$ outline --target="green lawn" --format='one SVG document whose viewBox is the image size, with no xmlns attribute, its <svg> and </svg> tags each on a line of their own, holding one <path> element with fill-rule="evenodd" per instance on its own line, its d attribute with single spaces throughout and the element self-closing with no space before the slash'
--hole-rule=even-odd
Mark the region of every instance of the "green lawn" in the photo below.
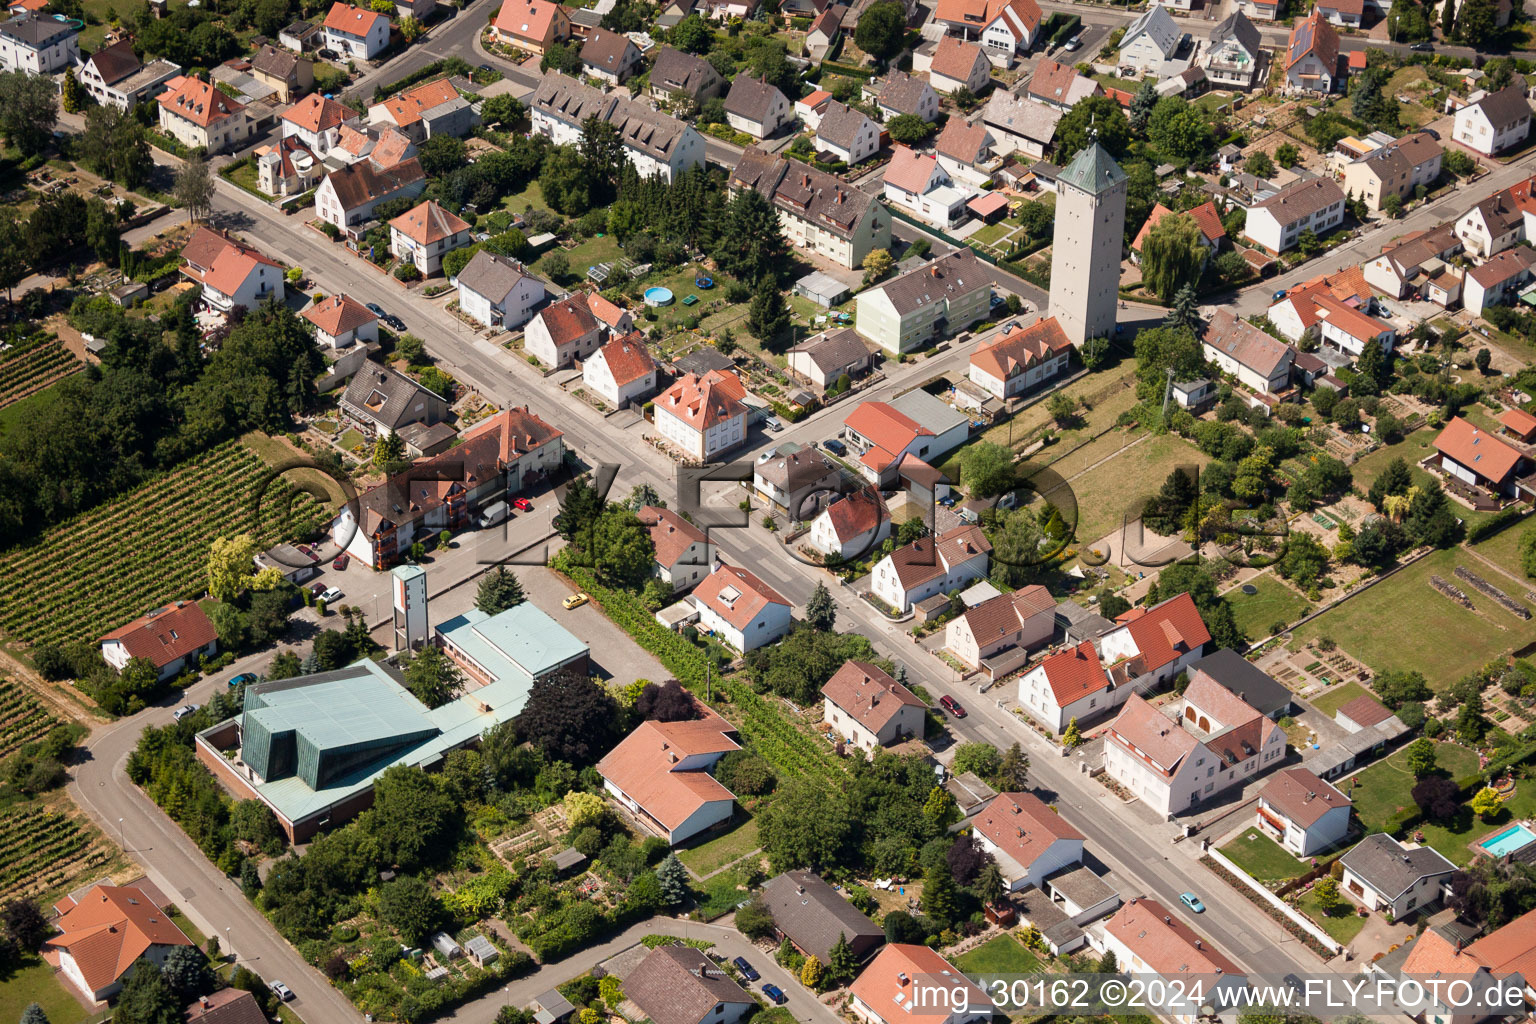
<svg viewBox="0 0 1536 1024">
<path fill-rule="evenodd" d="M 1127 435 L 1117 431 L 1050 466 L 1068 480 L 1068 489 L 1075 498 L 1078 518 L 1076 536 L 1080 544 L 1090 544 L 1121 526 L 1124 518 L 1136 518 L 1145 500 L 1155 494 L 1171 471 L 1181 466 L 1203 467 L 1211 458 L 1175 435 Z M 1060 502 L 1060 497 L 1047 494 L 1047 498 Z"/>
<path fill-rule="evenodd" d="M 1408 747 L 1403 747 L 1385 760 L 1364 770 L 1343 786 L 1344 792 L 1353 799 L 1356 813 L 1367 832 L 1383 831 L 1396 815 L 1413 807 L 1411 792 L 1415 779 L 1407 768 Z M 1436 747 L 1437 765 L 1453 779 L 1464 777 L 1477 769 L 1479 761 L 1475 751 L 1453 744 L 1440 742 Z"/>
<path fill-rule="evenodd" d="M 604 262 L 616 262 L 622 254 L 616 238 L 611 235 L 593 236 L 570 249 L 555 246 L 549 249 L 532 265 L 536 272 L 547 277 L 547 272 L 543 268 L 551 253 L 564 253 L 569 262 L 569 277 L 557 283 L 569 285 L 585 278 L 589 267 Z M 604 284 L 611 286 L 621 283 L 616 275 Z"/>
<path fill-rule="evenodd" d="M 1472 550 L 1500 566 L 1518 578 L 1523 578 L 1518 547 L 1522 536 L 1536 528 L 1530 521 L 1522 521 L 1506 528 L 1473 546 Z M 1469 564 L 1470 568 L 1517 600 L 1523 595 L 1515 591 L 1522 589 L 1513 581 L 1493 573 L 1478 570 L 1475 564 Z M 1536 590 L 1536 581 L 1529 581 L 1525 589 Z M 0 411 L 1 418 L 5 411 Z"/>
<path fill-rule="evenodd" d="M 50 406 L 56 402 L 60 394 L 58 386 L 54 384 L 22 399 L 0 407 L 0 451 L 4 450 L 6 434 L 25 419 L 40 415 Z"/>
<path fill-rule="evenodd" d="M 1009 933 L 991 939 L 958 958 L 955 963 L 965 974 L 996 974 L 1000 975 L 1036 973 L 1041 969 L 1038 958 L 1021 944 Z"/>
<path fill-rule="evenodd" d="M 1224 595 L 1232 609 L 1238 626 L 1250 641 L 1256 641 L 1271 635 L 1271 626 L 1278 622 L 1290 623 L 1301 617 L 1309 606 L 1307 600 L 1293 588 L 1272 573 L 1252 579 L 1250 583 L 1258 592 L 1250 596 L 1237 587 Z"/>
<path fill-rule="evenodd" d="M 1345 704 L 1361 696 L 1373 696 L 1367 689 L 1357 683 L 1351 682 L 1331 688 L 1319 697 L 1309 701 L 1316 710 L 1330 718 Z"/>
<path fill-rule="evenodd" d="M 1324 913 L 1317 903 L 1314 894 L 1309 891 L 1299 901 L 1300 908 L 1306 914 L 1326 932 L 1337 941 L 1343 944 L 1353 941 L 1365 925 L 1367 918 L 1359 916 L 1354 904 L 1348 904 L 1335 915 L 1330 916 Z"/>
<path fill-rule="evenodd" d="M 1400 456 L 1412 467 L 1432 453 L 1432 441 L 1440 431 L 1426 427 L 1406 436 L 1398 443 L 1385 446 L 1363 457 L 1351 467 L 1353 483 L 1362 493 L 1366 492 L 1392 459 Z"/>
<path fill-rule="evenodd" d="M 86 1013 L 79 1003 L 66 989 L 52 968 L 39 958 L 28 957 L 24 966 L 6 975 L 0 983 L 0 1019 L 8 1022 L 18 1020 L 29 1003 L 36 1002 L 42 1007 L 49 1021 L 55 1024 L 73 1024 L 86 1018 Z"/>
<path fill-rule="evenodd" d="M 1307 865 L 1282 848 L 1255 826 L 1248 828 L 1228 844 L 1220 848 L 1222 854 L 1260 882 L 1274 882 L 1288 880 L 1307 871 Z"/>
<path fill-rule="evenodd" d="M 704 876 L 747 855 L 759 846 L 756 819 L 749 819 L 729 832 L 707 842 L 679 853 L 679 859 L 697 876 Z"/>
<path fill-rule="evenodd" d="M 745 884 L 745 876 L 735 868 L 717 874 L 707 881 L 694 885 L 698 916 L 707 921 L 724 914 L 749 897 L 749 893 L 740 887 Z"/>
<path fill-rule="evenodd" d="M 1475 610 L 1466 609 L 1430 587 L 1431 574 L 1454 582 L 1454 569 L 1460 564 L 1493 582 L 1518 602 L 1524 593 L 1509 580 L 1500 580 L 1487 566 L 1460 549 L 1450 549 L 1432 553 L 1390 579 L 1350 598 L 1301 627 L 1296 635 L 1306 641 L 1326 635 L 1377 672 L 1418 669 L 1438 691 L 1504 653 L 1527 644 L 1531 635 L 1529 625 L 1501 608 L 1493 600 L 1464 585 L 1461 589 L 1469 595 Z M 1404 629 L 1403 623 L 1433 623 L 1434 629 Z"/>
</svg>

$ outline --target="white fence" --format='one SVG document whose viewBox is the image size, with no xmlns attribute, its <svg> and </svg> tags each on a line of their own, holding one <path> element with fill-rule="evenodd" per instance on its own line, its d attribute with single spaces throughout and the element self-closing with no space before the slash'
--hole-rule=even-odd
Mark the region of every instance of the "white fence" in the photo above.
<svg viewBox="0 0 1536 1024">
<path fill-rule="evenodd" d="M 1336 954 L 1342 951 L 1343 946 L 1306 917 L 1287 904 L 1246 872 L 1223 855 L 1213 844 L 1206 852 L 1209 856 L 1287 917 L 1330 950 Z"/>
</svg>

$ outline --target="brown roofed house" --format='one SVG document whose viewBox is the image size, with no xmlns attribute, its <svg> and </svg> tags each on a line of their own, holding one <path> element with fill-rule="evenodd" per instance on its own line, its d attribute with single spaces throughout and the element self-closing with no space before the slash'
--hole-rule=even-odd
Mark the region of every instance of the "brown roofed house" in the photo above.
<svg viewBox="0 0 1536 1024">
<path fill-rule="evenodd" d="M 217 633 L 201 607 L 194 601 L 179 601 L 170 605 L 155 609 L 107 634 L 101 640 L 102 655 L 109 665 L 121 673 L 131 658 L 143 658 L 155 665 L 160 680 L 173 677 L 188 667 L 195 667 L 201 657 L 217 653 Z"/>
<path fill-rule="evenodd" d="M 817 957 L 824 965 L 832 962 L 832 950 L 840 940 L 846 943 L 856 961 L 861 963 L 885 942 L 883 931 L 848 901 L 843 895 L 812 871 L 801 869 L 785 872 L 765 882 L 761 894 L 762 902 L 773 916 L 775 931 L 781 939 L 787 939 L 804 955 Z"/>
<path fill-rule="evenodd" d="M 60 973 L 91 1001 L 101 1001 L 118 992 L 140 957 L 159 964 L 172 947 L 194 945 L 141 888 L 103 885 L 93 887 L 54 922 L 61 933 L 46 940 L 46 946 L 58 953 Z"/>
<path fill-rule="evenodd" d="M 685 945 L 663 945 L 654 949 L 624 978 L 624 994 L 655 1024 L 734 1024 L 756 1005 L 749 994 L 701 951 Z"/>
<path fill-rule="evenodd" d="M 876 750 L 908 738 L 921 738 L 924 731 L 927 706 L 907 688 L 877 666 L 865 662 L 849 660 L 821 688 L 824 699 L 824 723 L 829 725 L 849 743 L 872 758 Z"/>
</svg>

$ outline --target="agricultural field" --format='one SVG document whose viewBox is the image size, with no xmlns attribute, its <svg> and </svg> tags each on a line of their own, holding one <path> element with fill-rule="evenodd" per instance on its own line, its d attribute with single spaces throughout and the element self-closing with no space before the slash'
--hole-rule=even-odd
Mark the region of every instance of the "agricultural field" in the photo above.
<svg viewBox="0 0 1536 1024">
<path fill-rule="evenodd" d="M 34 804 L 10 810 L 0 816 L 0 902 L 19 897 L 32 897 L 64 891 L 87 875 L 98 877 L 109 873 L 114 863 L 115 850 L 102 834 L 81 818 L 40 804 Z"/>
<path fill-rule="evenodd" d="M 1457 548 L 1434 552 L 1385 581 L 1349 598 L 1323 614 L 1296 630 L 1297 644 L 1326 636 L 1375 671 L 1416 670 L 1423 672 L 1432 687 L 1439 692 L 1492 659 L 1529 644 L 1532 633 L 1531 621 L 1518 618 L 1453 574 L 1460 565 L 1497 587 L 1519 604 L 1525 589 L 1466 550 Z M 1470 610 L 1430 587 L 1429 576 L 1436 575 L 1466 592 L 1473 606 Z M 1433 622 L 1435 629 L 1403 630 L 1404 622 Z M 1457 642 L 1447 643 L 1445 637 L 1455 637 Z"/>
<path fill-rule="evenodd" d="M 0 677 L 0 758 L 4 758 L 26 744 L 42 737 L 58 722 L 24 686 L 9 679 Z"/>
<path fill-rule="evenodd" d="M 57 339 L 49 337 L 20 354 L 0 356 L 0 407 L 8 405 L 45 388 L 54 382 L 81 370 L 84 365 Z"/>
<path fill-rule="evenodd" d="M 56 526 L 34 543 L 0 553 L 0 628 L 11 637 L 35 644 L 90 640 L 148 610 L 180 596 L 194 596 L 202 591 L 209 542 L 218 535 L 250 532 L 264 545 L 291 538 L 305 523 L 318 524 L 324 517 L 324 507 L 310 494 L 295 491 L 285 482 L 277 482 L 258 498 L 257 490 L 268 478 L 268 466 L 254 451 L 237 442 L 227 442 L 106 504 Z M 50 609 L 47 617 L 35 614 L 40 606 Z"/>
</svg>

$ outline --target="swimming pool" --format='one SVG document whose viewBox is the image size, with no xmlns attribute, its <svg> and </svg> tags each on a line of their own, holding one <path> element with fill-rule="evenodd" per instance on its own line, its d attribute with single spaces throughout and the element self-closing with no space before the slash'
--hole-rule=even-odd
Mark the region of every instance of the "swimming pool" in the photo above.
<svg viewBox="0 0 1536 1024">
<path fill-rule="evenodd" d="M 1520 849 L 1536 840 L 1536 834 L 1523 825 L 1517 824 L 1478 844 L 1484 850 L 1496 857 L 1501 857 Z"/>
</svg>

